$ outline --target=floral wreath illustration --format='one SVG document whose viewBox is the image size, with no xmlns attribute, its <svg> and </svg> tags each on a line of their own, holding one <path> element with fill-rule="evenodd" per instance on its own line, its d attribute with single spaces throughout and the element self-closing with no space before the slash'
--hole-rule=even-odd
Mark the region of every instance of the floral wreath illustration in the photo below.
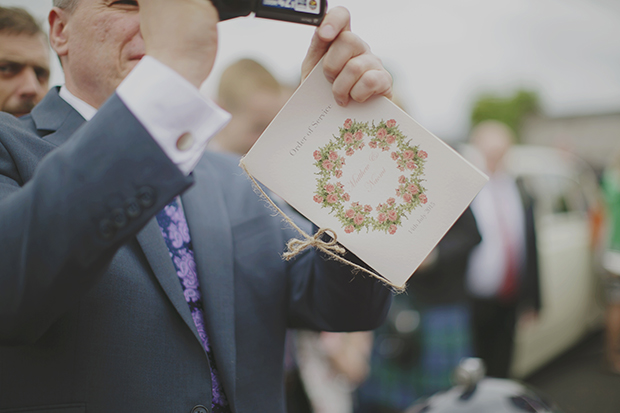
<svg viewBox="0 0 620 413">
<path fill-rule="evenodd" d="M 426 191 L 422 184 L 424 173 L 424 167 L 428 154 L 417 146 L 412 146 L 407 138 L 400 130 L 395 120 L 382 121 L 377 125 L 346 119 L 343 126 L 339 128 L 339 136 L 334 136 L 326 145 L 315 150 L 313 154 L 318 172 L 317 184 L 313 199 L 324 208 L 330 208 L 330 214 L 338 218 L 346 233 L 358 232 L 363 229 L 384 232 L 394 235 L 404 219 L 416 208 L 428 202 Z M 342 168 L 345 164 L 346 158 L 354 155 L 358 151 L 364 148 L 367 143 L 370 148 L 391 151 L 391 158 L 396 164 L 396 168 L 403 172 L 395 184 L 395 194 L 376 206 L 364 205 L 352 199 L 344 189 L 344 185 L 338 181 L 343 175 Z"/>
</svg>

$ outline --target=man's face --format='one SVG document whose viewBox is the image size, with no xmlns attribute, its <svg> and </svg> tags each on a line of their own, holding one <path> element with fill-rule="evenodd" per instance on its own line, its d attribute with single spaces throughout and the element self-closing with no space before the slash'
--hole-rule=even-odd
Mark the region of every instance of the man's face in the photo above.
<svg viewBox="0 0 620 413">
<path fill-rule="evenodd" d="M 65 13 L 67 42 L 64 50 L 59 52 L 65 73 L 66 85 L 71 92 L 96 108 L 100 107 L 145 54 L 144 42 L 140 33 L 139 10 L 137 2 L 128 0 L 80 0 L 75 10 L 70 14 Z"/>
<path fill-rule="evenodd" d="M 35 35 L 21 34 L 6 34 L 0 33 L 0 111 L 8 112 L 16 116 L 21 116 L 30 112 L 33 107 L 44 97 L 48 89 L 49 73 L 49 50 L 44 36 L 40 34 Z"/>
</svg>

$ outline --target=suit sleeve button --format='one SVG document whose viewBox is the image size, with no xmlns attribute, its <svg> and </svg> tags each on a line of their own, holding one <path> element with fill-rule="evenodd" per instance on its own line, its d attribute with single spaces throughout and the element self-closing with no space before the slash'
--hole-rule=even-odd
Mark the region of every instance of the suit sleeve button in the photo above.
<svg viewBox="0 0 620 413">
<path fill-rule="evenodd" d="M 196 407 L 195 405 L 191 411 L 191 413 L 208 413 L 208 409 L 204 406 L 202 405 L 197 405 Z"/>
<path fill-rule="evenodd" d="M 99 232 L 101 237 L 105 240 L 109 240 L 115 235 L 116 231 L 115 225 L 108 219 L 102 219 L 104 220 L 100 221 L 99 228 Z"/>
<path fill-rule="evenodd" d="M 137 199 L 133 197 L 126 200 L 124 207 L 125 205 L 125 212 L 128 218 L 133 219 L 139 217 L 142 211 L 139 203 Z"/>
<path fill-rule="evenodd" d="M 144 208 L 149 208 L 154 205 L 156 196 L 154 189 L 148 186 L 144 186 L 138 189 L 137 198 L 140 205 Z"/>
<path fill-rule="evenodd" d="M 127 223 L 127 217 L 123 209 L 121 208 L 117 208 L 111 211 L 111 217 L 110 217 L 112 222 L 116 228 L 123 228 Z"/>
</svg>

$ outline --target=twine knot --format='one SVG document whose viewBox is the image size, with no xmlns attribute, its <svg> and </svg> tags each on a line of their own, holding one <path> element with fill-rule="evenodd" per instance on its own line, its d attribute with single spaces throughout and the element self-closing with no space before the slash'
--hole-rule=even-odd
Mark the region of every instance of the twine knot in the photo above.
<svg viewBox="0 0 620 413">
<path fill-rule="evenodd" d="M 256 192 L 279 214 L 295 229 L 306 239 L 302 240 L 294 238 L 288 241 L 287 246 L 289 250 L 283 253 L 283 258 L 288 261 L 309 247 L 314 247 L 322 251 L 335 260 L 352 267 L 352 273 L 363 272 L 380 281 L 387 286 L 392 288 L 394 292 L 401 293 L 405 291 L 405 286 L 397 286 L 374 272 L 359 265 L 351 262 L 340 256 L 345 254 L 346 250 L 337 243 L 337 236 L 335 232 L 328 228 L 321 228 L 312 236 L 309 235 L 296 225 L 273 201 L 265 192 L 248 170 L 242 157 L 239 164 L 250 179 Z M 331 241 L 325 242 L 320 238 L 324 233 L 332 237 Z"/>
<path fill-rule="evenodd" d="M 283 253 L 283 258 L 288 261 L 303 251 L 308 248 L 313 247 L 326 252 L 328 251 L 342 255 L 347 251 L 344 248 L 337 244 L 337 236 L 335 232 L 328 228 L 320 228 L 312 237 L 304 233 L 306 239 L 302 240 L 294 238 L 288 241 L 287 245 L 288 251 Z M 332 239 L 326 242 L 320 238 L 324 234 L 329 235 Z"/>
</svg>

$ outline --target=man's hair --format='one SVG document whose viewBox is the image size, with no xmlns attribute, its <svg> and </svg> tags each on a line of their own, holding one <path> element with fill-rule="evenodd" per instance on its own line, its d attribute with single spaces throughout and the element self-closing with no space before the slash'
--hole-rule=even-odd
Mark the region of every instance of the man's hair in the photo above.
<svg viewBox="0 0 620 413">
<path fill-rule="evenodd" d="M 67 11 L 70 13 L 74 11 L 77 5 L 79 0 L 53 0 L 53 6 L 54 6 Z"/>
<path fill-rule="evenodd" d="M 16 35 L 24 34 L 32 36 L 39 34 L 44 34 L 44 33 L 41 27 L 33 17 L 25 10 L 21 8 L 13 7 L 8 8 L 0 7 L 0 33 Z"/>
<path fill-rule="evenodd" d="M 268 70 L 259 63 L 251 59 L 242 59 L 231 65 L 224 71 L 221 77 L 218 92 L 218 103 L 227 110 L 235 110 L 250 96 L 258 91 L 272 91 L 278 93 L 281 91 L 281 85 Z"/>
</svg>

